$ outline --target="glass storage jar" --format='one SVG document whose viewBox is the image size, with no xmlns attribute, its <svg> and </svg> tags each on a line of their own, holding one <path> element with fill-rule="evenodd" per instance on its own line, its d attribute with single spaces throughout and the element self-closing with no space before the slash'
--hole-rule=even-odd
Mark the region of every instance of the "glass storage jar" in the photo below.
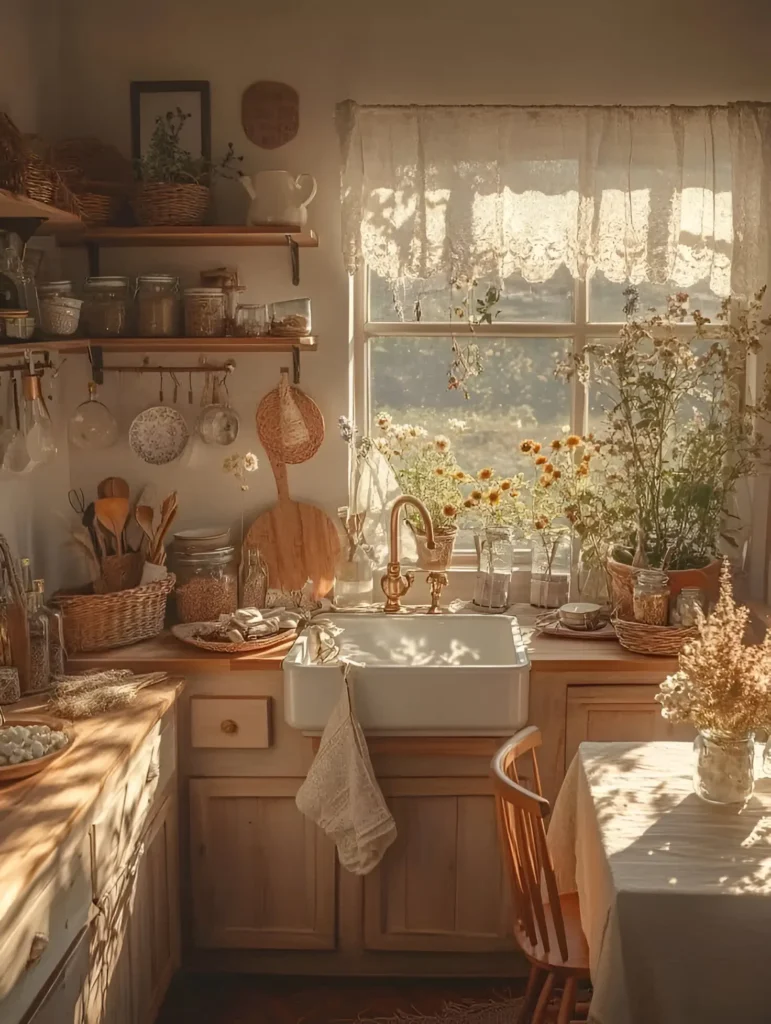
<svg viewBox="0 0 771 1024">
<path fill-rule="evenodd" d="M 684 587 L 676 597 L 671 611 L 670 624 L 683 628 L 688 628 L 697 626 L 697 609 L 706 610 L 707 597 L 705 591 L 700 588 Z"/>
<path fill-rule="evenodd" d="M 72 281 L 65 280 L 41 283 L 37 287 L 39 300 L 54 298 L 74 298 L 74 289 Z"/>
<path fill-rule="evenodd" d="M 290 337 L 310 335 L 312 328 L 310 299 L 302 298 L 273 303 L 270 310 L 270 334 L 275 336 Z"/>
<path fill-rule="evenodd" d="M 84 303 L 82 314 L 83 325 L 87 336 L 95 338 L 125 336 L 128 332 L 130 292 L 128 277 L 116 277 L 97 276 L 87 278 L 83 287 Z"/>
<path fill-rule="evenodd" d="M 477 572 L 473 600 L 474 606 L 486 612 L 502 612 L 508 607 L 510 586 L 513 567 L 513 548 L 510 529 L 498 526 L 481 529 L 475 533 L 475 545 L 477 556 Z"/>
<path fill-rule="evenodd" d="M 175 597 L 178 616 L 181 622 L 215 622 L 222 614 L 231 614 L 238 609 L 238 560 L 233 545 L 208 551 L 177 553 L 174 557 L 174 571 L 176 575 Z"/>
<path fill-rule="evenodd" d="M 753 732 L 742 736 L 726 734 L 713 730 L 701 730 L 694 742 L 694 763 L 693 784 L 695 793 L 703 800 L 711 804 L 744 806 L 753 794 L 755 781 L 754 772 L 755 748 Z"/>
<path fill-rule="evenodd" d="M 137 333 L 139 337 L 154 337 L 167 338 L 179 336 L 179 280 L 174 275 L 142 275 L 137 278 L 135 298 Z"/>
<path fill-rule="evenodd" d="M 51 674 L 50 655 L 50 626 L 48 617 L 43 609 L 42 594 L 34 590 L 26 593 L 28 627 L 29 631 L 30 653 L 30 683 L 28 692 L 37 692 L 48 688 Z"/>
<path fill-rule="evenodd" d="M 220 288 L 205 288 L 197 287 L 185 289 L 184 294 L 184 314 L 185 336 L 190 337 L 223 337 L 225 333 L 226 313 L 225 293 Z"/>
<path fill-rule="evenodd" d="M 268 585 L 268 571 L 266 563 L 257 549 L 249 548 L 247 554 L 247 563 L 242 568 L 240 607 L 263 609 L 266 605 Z"/>
<path fill-rule="evenodd" d="M 530 604 L 536 607 L 557 608 L 568 602 L 571 570 L 571 538 L 568 530 L 552 529 L 534 530 L 532 541 L 532 556 L 530 598 Z"/>
<path fill-rule="evenodd" d="M 267 307 L 263 304 L 238 304 L 235 315 L 235 334 L 239 336 L 254 337 L 265 335 L 268 329 Z"/>
<path fill-rule="evenodd" d="M 635 621 L 651 625 L 667 626 L 669 619 L 669 609 L 670 591 L 667 573 L 657 569 L 640 569 L 634 582 L 633 595 L 633 612 Z"/>
</svg>

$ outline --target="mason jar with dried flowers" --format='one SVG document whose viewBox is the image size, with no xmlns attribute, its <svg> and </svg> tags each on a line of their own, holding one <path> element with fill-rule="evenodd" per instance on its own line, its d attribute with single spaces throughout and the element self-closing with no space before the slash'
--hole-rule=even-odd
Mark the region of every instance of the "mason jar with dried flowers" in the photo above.
<svg viewBox="0 0 771 1024">
<path fill-rule="evenodd" d="M 513 559 L 513 534 L 522 530 L 527 518 L 527 507 L 521 497 L 525 486 L 522 474 L 501 478 L 490 466 L 477 471 L 471 491 L 463 502 L 467 522 L 474 525 L 477 566 L 473 603 L 484 611 L 499 612 L 508 608 Z"/>
<path fill-rule="evenodd" d="M 426 505 L 434 527 L 436 548 L 429 551 L 426 546 L 426 540 L 421 519 L 416 511 L 408 506 L 406 512 L 407 522 L 414 532 L 418 549 L 418 566 L 429 571 L 443 571 L 449 564 L 458 530 L 457 520 L 463 501 L 462 485 L 472 479 L 457 463 L 450 439 L 445 435 L 429 436 L 424 428 L 407 424 L 396 424 L 388 413 L 382 412 L 375 418 L 379 433 L 374 443 L 390 464 L 403 493 L 418 498 Z"/>
<path fill-rule="evenodd" d="M 698 796 L 710 803 L 744 805 L 754 790 L 754 735 L 756 730 L 768 731 L 771 724 L 771 631 L 767 631 L 762 644 L 750 645 L 743 643 L 750 613 L 748 608 L 736 605 L 733 596 L 729 563 L 724 559 L 720 577 L 720 596 L 714 611 L 708 616 L 696 608 L 698 638 L 684 648 L 679 657 L 679 670 L 662 683 L 655 699 L 662 705 L 662 716 L 672 723 L 691 722 L 699 732 L 695 742 L 694 789 Z"/>
</svg>

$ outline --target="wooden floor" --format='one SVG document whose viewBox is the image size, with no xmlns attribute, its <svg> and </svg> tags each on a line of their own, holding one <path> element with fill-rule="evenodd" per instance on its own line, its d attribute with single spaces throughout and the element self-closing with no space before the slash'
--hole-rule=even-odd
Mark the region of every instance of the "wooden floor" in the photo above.
<svg viewBox="0 0 771 1024">
<path fill-rule="evenodd" d="M 157 1024 L 336 1024 L 340 1022 L 391 1016 L 400 1011 L 427 1015 L 437 1013 L 444 1003 L 469 999 L 482 1001 L 501 996 L 522 994 L 525 980 L 438 980 L 291 978 L 228 975 L 181 975 L 175 980 Z"/>
</svg>

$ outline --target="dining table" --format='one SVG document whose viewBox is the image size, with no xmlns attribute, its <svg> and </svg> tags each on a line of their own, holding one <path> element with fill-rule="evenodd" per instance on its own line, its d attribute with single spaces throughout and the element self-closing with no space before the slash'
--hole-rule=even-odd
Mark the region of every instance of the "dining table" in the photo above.
<svg viewBox="0 0 771 1024">
<path fill-rule="evenodd" d="M 756 745 L 754 794 L 743 808 L 709 804 L 693 792 L 693 744 L 678 742 L 620 743 L 582 743 L 570 766 L 551 814 L 547 840 L 560 892 L 578 892 L 582 928 L 587 941 L 593 992 L 589 1021 L 595 1024 L 755 1024 L 771 1022 L 771 780 L 762 776 L 762 745 Z"/>
</svg>

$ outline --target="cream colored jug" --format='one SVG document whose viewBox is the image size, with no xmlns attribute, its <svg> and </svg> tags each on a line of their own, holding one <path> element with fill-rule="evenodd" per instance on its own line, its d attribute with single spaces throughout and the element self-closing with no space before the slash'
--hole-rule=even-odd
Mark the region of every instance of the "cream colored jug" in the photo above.
<svg viewBox="0 0 771 1024">
<path fill-rule="evenodd" d="M 316 195 L 317 185 L 315 178 L 311 174 L 303 173 L 295 177 L 285 170 L 269 170 L 256 173 L 250 177 L 242 176 L 241 181 L 252 201 L 247 214 L 247 225 L 269 225 L 278 224 L 304 227 L 307 221 L 307 207 Z M 306 181 L 310 183 L 310 191 L 305 199 L 300 199 L 306 188 Z"/>
</svg>

